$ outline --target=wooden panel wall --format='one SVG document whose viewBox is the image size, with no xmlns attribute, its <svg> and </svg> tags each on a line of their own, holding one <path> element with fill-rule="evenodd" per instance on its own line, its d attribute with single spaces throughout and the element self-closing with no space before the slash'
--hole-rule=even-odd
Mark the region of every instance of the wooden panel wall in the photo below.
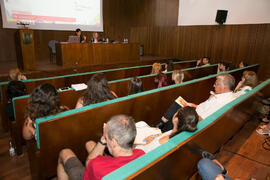
<svg viewBox="0 0 270 180">
<path fill-rule="evenodd" d="M 244 61 L 250 64 L 259 63 L 263 66 L 260 67 L 259 75 L 261 80 L 268 78 L 270 78 L 270 74 L 268 70 L 270 67 L 270 24 L 237 25 L 197 26 L 177 26 L 178 16 L 178 4 L 179 0 L 151 0 L 147 1 L 140 0 L 129 2 L 133 4 L 130 13 L 131 18 L 133 21 L 131 25 L 129 38 L 131 42 L 138 42 L 144 45 L 145 54 L 174 57 L 185 60 L 190 59 L 197 59 L 203 56 L 210 56 L 212 63 L 223 61 L 230 61 L 238 65 L 240 61 Z"/>
<path fill-rule="evenodd" d="M 267 68 L 270 68 L 270 24 L 244 25 L 203 26 L 191 26 L 181 27 L 177 26 L 178 12 L 178 6 L 179 0 L 138 0 L 134 1 L 120 0 L 103 0 L 104 33 L 100 35 L 105 38 L 109 38 L 115 40 L 121 40 L 124 38 L 128 38 L 130 42 L 138 42 L 144 45 L 145 55 L 156 55 L 174 57 L 181 59 L 196 59 L 205 56 L 211 57 L 212 62 L 227 61 L 231 61 L 238 63 L 243 60 L 250 64 L 259 63 L 262 65 L 260 69 L 260 78 L 270 77 Z M 54 39 L 61 41 L 65 41 L 72 32 L 64 31 L 46 31 L 35 30 L 36 55 L 38 60 L 48 59 L 48 51 L 47 44 L 49 40 Z M 0 61 L 16 59 L 15 52 L 15 47 L 13 35 L 16 30 L 1 29 L 0 30 Z M 86 35 L 90 37 L 90 31 Z"/>
</svg>

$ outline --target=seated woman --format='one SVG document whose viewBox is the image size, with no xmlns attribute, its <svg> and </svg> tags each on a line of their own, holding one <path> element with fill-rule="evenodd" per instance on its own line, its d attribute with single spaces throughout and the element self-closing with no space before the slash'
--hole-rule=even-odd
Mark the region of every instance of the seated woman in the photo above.
<svg viewBox="0 0 270 180">
<path fill-rule="evenodd" d="M 155 74 L 160 73 L 162 68 L 160 63 L 155 63 L 152 65 L 152 69 L 151 74 Z"/>
<path fill-rule="evenodd" d="M 165 63 L 165 70 L 162 72 L 169 72 L 174 70 L 174 65 L 172 60 L 167 60 L 169 61 Z"/>
<path fill-rule="evenodd" d="M 240 96 L 251 90 L 257 85 L 258 81 L 256 73 L 253 71 L 244 71 L 242 77 L 241 81 L 239 82 L 234 91 L 237 96 Z"/>
<path fill-rule="evenodd" d="M 184 131 L 193 132 L 197 130 L 197 124 L 199 120 L 198 114 L 196 113 L 195 108 L 187 106 L 178 110 L 175 114 L 172 121 L 173 122 L 173 126 L 172 130 L 165 132 L 166 133 L 153 134 L 144 138 L 143 140 L 143 144 L 141 143 L 137 143 L 141 145 L 136 145 L 135 149 L 141 149 L 146 153 L 156 148 L 160 145 L 165 143 L 166 142 L 172 137 Z M 137 134 L 137 136 L 141 136 L 141 134 Z M 140 130 L 136 132 L 140 133 Z M 135 140 L 135 145 L 136 143 L 136 138 Z"/>
<path fill-rule="evenodd" d="M 29 140 L 33 138 L 34 136 L 36 139 L 36 133 L 35 120 L 38 118 L 56 114 L 66 110 L 68 109 L 65 107 L 60 106 L 60 104 L 58 94 L 56 88 L 52 85 L 48 83 L 46 83 L 41 85 L 34 89 L 30 97 L 30 101 L 26 111 L 26 119 L 23 128 L 23 136 L 25 140 Z"/>
<path fill-rule="evenodd" d="M 102 73 L 96 73 L 98 74 L 94 74 L 88 82 L 87 85 L 88 86 L 87 89 L 82 97 L 79 98 L 76 105 L 76 108 L 80 108 L 88 105 L 97 103 L 102 102 L 116 98 L 117 98 L 117 95 L 112 91 L 110 91 L 107 80 L 104 74 Z"/>
<path fill-rule="evenodd" d="M 168 85 L 167 78 L 167 76 L 161 72 L 158 74 L 157 74 L 154 80 L 156 87 L 156 88 L 160 88 Z"/>
<path fill-rule="evenodd" d="M 176 84 L 182 83 L 184 78 L 184 75 L 183 71 L 179 70 L 174 70 L 172 74 L 172 79 L 175 83 Z"/>
<path fill-rule="evenodd" d="M 8 117 L 8 119 L 12 121 L 16 119 L 14 119 L 13 106 L 12 99 L 16 97 L 22 96 L 26 94 L 26 89 L 25 84 L 21 81 L 13 80 L 15 81 L 10 81 L 8 85 L 6 93 L 7 93 L 8 102 L 5 106 L 5 109 L 6 117 Z"/>
<path fill-rule="evenodd" d="M 135 77 L 131 78 L 131 79 L 129 83 L 128 90 L 128 95 L 135 94 L 141 92 L 143 92 L 143 85 L 142 80 L 136 77 Z"/>
<path fill-rule="evenodd" d="M 16 69 L 11 69 L 9 72 L 9 76 L 10 80 L 18 80 L 19 81 L 28 79 L 26 78 L 27 77 L 23 75 L 18 68 Z"/>
</svg>

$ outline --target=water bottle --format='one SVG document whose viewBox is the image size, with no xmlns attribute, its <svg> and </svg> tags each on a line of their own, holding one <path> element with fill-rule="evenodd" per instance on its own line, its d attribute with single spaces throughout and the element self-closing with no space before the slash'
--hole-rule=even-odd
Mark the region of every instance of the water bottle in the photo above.
<svg viewBox="0 0 270 180">
<path fill-rule="evenodd" d="M 14 157 L 15 155 L 15 149 L 12 144 L 12 142 L 13 141 L 9 140 L 9 151 L 10 157 Z"/>
</svg>

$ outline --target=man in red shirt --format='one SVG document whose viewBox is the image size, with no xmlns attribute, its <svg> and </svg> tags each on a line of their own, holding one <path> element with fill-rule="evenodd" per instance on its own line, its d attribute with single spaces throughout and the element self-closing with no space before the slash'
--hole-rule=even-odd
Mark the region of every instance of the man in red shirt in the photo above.
<svg viewBox="0 0 270 180">
<path fill-rule="evenodd" d="M 133 145 L 136 135 L 136 129 L 135 124 L 133 118 L 125 115 L 118 115 L 113 117 L 103 126 L 103 135 L 98 143 L 96 143 L 93 141 L 88 141 L 86 144 L 86 148 L 89 154 L 87 158 L 85 163 L 86 169 L 80 161 L 73 152 L 69 149 L 64 149 L 60 151 L 57 170 L 58 180 L 66 180 L 70 179 L 75 180 L 95 180 L 100 179 L 111 172 L 117 169 L 135 159 L 144 154 L 142 150 L 137 149 L 133 149 Z M 106 145 L 109 151 L 112 156 L 107 155 L 103 156 L 104 152 Z"/>
</svg>

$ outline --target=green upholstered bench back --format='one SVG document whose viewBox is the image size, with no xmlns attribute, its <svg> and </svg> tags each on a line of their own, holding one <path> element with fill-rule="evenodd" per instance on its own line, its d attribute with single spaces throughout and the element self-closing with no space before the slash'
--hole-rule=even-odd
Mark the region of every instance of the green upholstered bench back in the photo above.
<svg viewBox="0 0 270 180">
<path fill-rule="evenodd" d="M 39 134 L 39 123 L 54 119 L 73 114 L 89 110 L 95 108 L 103 106 L 109 104 L 123 101 L 141 96 L 147 95 L 149 94 L 167 90 L 171 88 L 182 86 L 184 85 L 193 83 L 208 79 L 215 77 L 221 74 L 236 72 L 236 71 L 243 70 L 254 67 L 256 67 L 259 65 L 257 64 L 249 66 L 242 68 L 233 70 L 218 74 L 210 75 L 209 76 L 193 80 L 181 83 L 182 84 L 177 84 L 160 88 L 147 91 L 119 98 L 113 100 L 107 101 L 100 103 L 90 105 L 77 109 L 75 109 L 63 112 L 56 115 L 53 115 L 42 118 L 40 118 L 35 121 L 37 129 L 36 128 L 37 134 L 37 145 L 38 149 L 40 149 Z"/>
<path fill-rule="evenodd" d="M 206 128 L 231 108 L 259 91 L 263 88 L 270 84 L 270 79 L 268 79 L 256 87 L 252 90 L 243 95 L 231 102 L 226 105 L 222 108 L 217 111 L 210 116 L 203 120 L 198 123 L 198 127 L 197 131 L 193 132 L 183 132 L 170 139 L 167 143 L 163 144 L 155 149 L 133 161 L 118 169 L 104 177 L 103 180 L 124 179 L 130 176 L 151 163 L 160 157 L 176 148 L 177 148 L 177 146 L 193 136 L 197 133 L 201 131 Z"/>
</svg>

